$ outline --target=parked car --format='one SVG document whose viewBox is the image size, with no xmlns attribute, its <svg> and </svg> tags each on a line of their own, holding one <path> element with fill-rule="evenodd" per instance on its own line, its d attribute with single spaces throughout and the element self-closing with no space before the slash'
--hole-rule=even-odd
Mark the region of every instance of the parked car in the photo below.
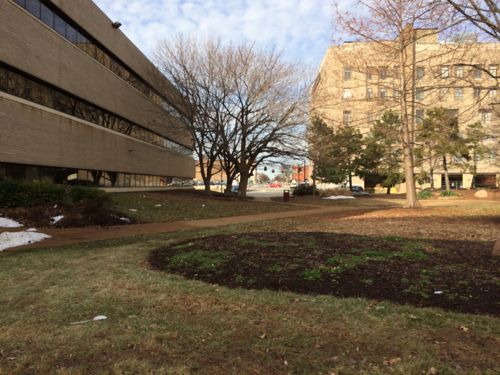
<svg viewBox="0 0 500 375">
<path fill-rule="evenodd" d="M 351 189 L 353 195 L 367 195 L 370 193 L 365 192 L 362 186 L 353 185 Z"/>
<path fill-rule="evenodd" d="M 238 193 L 239 187 L 239 185 L 233 185 L 231 188 L 231 193 L 235 195 L 239 194 Z"/>
</svg>

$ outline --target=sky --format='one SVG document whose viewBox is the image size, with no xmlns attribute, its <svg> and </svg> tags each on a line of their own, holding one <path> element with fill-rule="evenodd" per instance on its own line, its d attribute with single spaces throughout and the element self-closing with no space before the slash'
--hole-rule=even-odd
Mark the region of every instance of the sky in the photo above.
<svg viewBox="0 0 500 375">
<path fill-rule="evenodd" d="M 123 25 L 120 29 L 149 57 L 159 41 L 170 38 L 180 33 L 200 37 L 219 37 L 222 41 L 233 42 L 255 42 L 260 48 L 267 49 L 275 48 L 282 52 L 285 59 L 302 63 L 317 70 L 332 39 L 332 25 L 333 13 L 332 2 L 327 0 L 93 0 L 113 21 L 120 21 Z"/>
</svg>

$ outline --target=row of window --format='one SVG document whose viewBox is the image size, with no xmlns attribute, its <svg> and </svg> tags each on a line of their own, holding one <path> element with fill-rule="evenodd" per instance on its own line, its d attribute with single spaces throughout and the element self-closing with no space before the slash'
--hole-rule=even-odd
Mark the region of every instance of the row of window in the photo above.
<svg viewBox="0 0 500 375">
<path fill-rule="evenodd" d="M 10 94 L 73 116 L 95 124 L 169 150 L 181 154 L 191 156 L 193 151 L 188 148 L 150 131 L 125 119 L 67 93 L 61 90 L 39 82 L 20 74 L 5 66 L 0 64 L 0 90 Z"/>
<path fill-rule="evenodd" d="M 492 78 L 496 78 L 498 71 L 498 65 L 494 64 L 490 64 L 487 69 L 481 65 L 475 65 L 469 72 L 470 76 L 475 79 L 483 79 L 483 73 Z M 442 65 L 440 68 L 440 74 L 441 78 L 447 78 L 451 77 L 453 72 L 456 78 L 465 78 L 465 69 L 464 65 L 453 65 L 455 66 Z M 417 78 L 420 79 L 425 75 L 425 69 L 422 67 L 417 67 Z"/>
<path fill-rule="evenodd" d="M 81 170 L 69 168 L 39 166 L 8 163 L 0 163 L 0 180 L 20 180 L 49 182 L 59 184 L 67 184 L 108 187 L 158 187 L 181 186 L 192 185 L 192 180 L 167 176 L 161 176 L 138 174 L 116 172 Z"/>
<path fill-rule="evenodd" d="M 388 99 L 388 89 L 383 87 L 378 87 L 378 95 L 376 98 L 374 91 L 372 87 L 368 87 L 366 90 L 366 99 L 373 99 L 377 98 L 382 100 Z M 497 95 L 497 88 L 488 89 L 484 89 L 475 87 L 473 89 L 473 96 L 476 100 L 483 97 L 485 90 L 487 95 L 491 98 L 495 98 Z M 461 87 L 453 88 L 455 100 L 463 100 L 464 96 L 464 91 L 465 89 Z M 417 87 L 415 94 L 415 100 L 423 100 L 425 95 L 425 90 Z M 353 99 L 353 93 L 351 89 L 345 88 L 343 89 L 342 98 L 345 99 Z M 450 88 L 440 88 L 439 91 L 439 96 L 442 101 L 448 95 Z M 392 98 L 397 99 L 401 97 L 401 93 L 400 90 L 392 90 Z"/>
<path fill-rule="evenodd" d="M 366 73 L 366 80 L 369 81 L 373 80 L 376 75 L 381 81 L 391 77 L 397 79 L 400 77 L 400 68 L 398 67 L 391 68 L 387 67 L 381 67 L 377 68 L 373 67 L 368 67 Z M 487 68 L 482 65 L 477 65 L 473 66 L 469 73 L 474 79 L 482 79 L 484 73 L 487 77 L 496 78 L 498 73 L 498 64 L 490 64 Z M 456 65 L 452 66 L 446 65 L 442 65 L 439 70 L 440 78 L 447 78 L 451 77 L 453 72 L 456 78 L 465 78 L 465 65 Z M 415 71 L 416 77 L 419 80 L 424 78 L 426 73 L 424 66 L 417 66 Z M 344 81 L 348 81 L 352 79 L 352 68 L 348 67 L 344 67 L 343 74 Z"/>
<path fill-rule="evenodd" d="M 479 120 L 484 124 L 489 124 L 492 120 L 493 114 L 491 110 L 483 110 L 479 112 Z M 343 110 L 343 125 L 349 125 L 353 123 L 353 114 L 351 110 Z M 377 115 L 371 111 L 368 115 L 367 122 L 370 124 L 380 118 L 380 115 Z M 422 121 L 424 117 L 424 113 L 425 113 L 423 109 L 416 109 L 415 117 L 416 117 L 418 123 Z M 449 110 L 454 117 L 458 116 L 458 110 L 454 109 Z"/>
<path fill-rule="evenodd" d="M 147 83 L 134 72 L 110 53 L 77 25 L 63 15 L 56 12 L 52 9 L 49 2 L 37 0 L 15 0 L 15 2 L 21 6 L 34 16 L 39 19 L 69 41 L 92 57 L 136 89 L 151 99 L 155 104 L 159 105 L 171 115 L 186 124 L 187 119 L 184 114 L 163 98 Z"/>
</svg>

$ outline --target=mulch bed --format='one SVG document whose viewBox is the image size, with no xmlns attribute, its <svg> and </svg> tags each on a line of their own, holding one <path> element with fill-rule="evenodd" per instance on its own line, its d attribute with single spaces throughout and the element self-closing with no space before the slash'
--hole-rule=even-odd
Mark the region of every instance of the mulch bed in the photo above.
<svg viewBox="0 0 500 375">
<path fill-rule="evenodd" d="M 125 216 L 103 208 L 95 207 L 90 207 L 84 203 L 75 205 L 46 205 L 33 207 L 5 208 L 0 210 L 0 216 L 7 217 L 20 223 L 27 227 L 56 227 L 63 228 L 72 227 L 103 226 L 125 225 L 138 222 L 132 218 L 120 219 Z M 58 222 L 52 225 L 52 218 L 62 215 L 65 217 Z"/>
<path fill-rule="evenodd" d="M 419 240 L 394 237 L 371 237 L 346 234 L 320 233 L 269 233 L 265 232 L 212 236 L 175 244 L 156 250 L 150 254 L 149 261 L 153 269 L 180 274 L 186 277 L 235 288 L 266 289 L 312 294 L 326 294 L 344 297 L 363 297 L 378 300 L 385 300 L 422 307 L 431 306 L 462 312 L 500 315 L 500 259 L 491 257 L 492 242 L 478 242 L 434 240 Z"/>
</svg>

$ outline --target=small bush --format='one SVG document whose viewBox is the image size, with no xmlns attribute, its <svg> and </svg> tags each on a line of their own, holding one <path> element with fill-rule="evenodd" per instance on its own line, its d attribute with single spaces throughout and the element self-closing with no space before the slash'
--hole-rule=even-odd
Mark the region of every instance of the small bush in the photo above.
<svg viewBox="0 0 500 375">
<path fill-rule="evenodd" d="M 433 193 L 432 191 L 428 189 L 423 189 L 425 190 L 420 191 L 417 196 L 419 200 L 431 199 L 433 197 Z"/>
<path fill-rule="evenodd" d="M 62 203 L 65 198 L 65 191 L 63 187 L 47 183 L 35 182 L 13 181 L 0 181 L 0 207 L 6 208 L 17 207 L 31 207 L 46 204 L 55 204 Z"/>
<path fill-rule="evenodd" d="M 72 203 L 80 203 L 85 200 L 99 200 L 102 202 L 107 199 L 103 197 L 108 197 L 106 192 L 93 188 L 86 187 L 82 186 L 75 186 L 70 189 L 69 196 Z"/>
<path fill-rule="evenodd" d="M 440 192 L 440 196 L 443 197 L 458 197 L 459 195 L 459 194 L 452 190 L 444 190 Z"/>
<path fill-rule="evenodd" d="M 293 196 L 297 196 L 314 195 L 318 194 L 318 191 L 313 185 L 301 184 L 299 185 L 293 189 Z"/>
</svg>

